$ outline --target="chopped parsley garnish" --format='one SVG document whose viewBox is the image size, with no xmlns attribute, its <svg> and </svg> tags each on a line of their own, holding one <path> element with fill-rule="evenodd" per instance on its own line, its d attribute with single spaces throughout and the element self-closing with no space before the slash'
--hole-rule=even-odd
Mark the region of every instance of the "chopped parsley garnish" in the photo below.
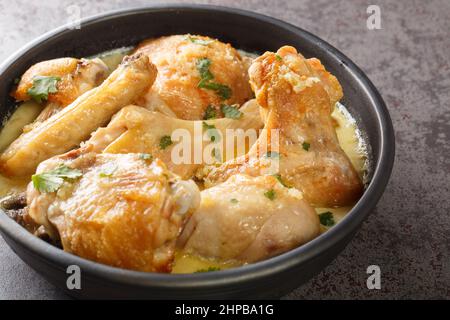
<svg viewBox="0 0 450 320">
<path fill-rule="evenodd" d="M 20 83 L 21 79 L 21 78 L 18 77 L 14 79 L 14 84 L 16 84 L 16 85 Z"/>
<path fill-rule="evenodd" d="M 146 160 L 150 160 L 150 162 L 153 158 L 154 157 L 150 154 L 146 153 L 141 153 L 138 155 L 139 159 Z"/>
<path fill-rule="evenodd" d="M 209 267 L 206 269 L 200 269 L 194 272 L 196 273 L 211 272 L 218 271 L 222 270 L 218 267 Z"/>
<path fill-rule="evenodd" d="M 107 177 L 111 177 L 116 170 L 117 170 L 117 166 L 112 164 L 108 164 L 104 169 L 103 171 L 99 173 L 99 176 L 103 178 Z"/>
<path fill-rule="evenodd" d="M 230 202 L 234 204 L 237 204 L 239 201 L 237 199 L 233 198 L 229 200 L 231 201 Z"/>
<path fill-rule="evenodd" d="M 324 212 L 320 214 L 319 215 L 319 219 L 321 224 L 327 227 L 330 227 L 334 225 L 335 223 L 334 217 L 332 212 L 326 211 L 328 212 Z"/>
<path fill-rule="evenodd" d="M 200 45 L 206 46 L 215 41 L 212 39 L 206 40 L 202 39 L 192 36 L 187 36 L 187 40 L 188 40 L 193 43 Z"/>
<path fill-rule="evenodd" d="M 304 150 L 309 151 L 310 147 L 310 143 L 306 142 L 303 142 L 302 146 Z"/>
<path fill-rule="evenodd" d="M 217 117 L 217 113 L 215 108 L 211 105 L 208 105 L 205 111 L 204 118 L 204 120 L 215 119 Z"/>
<path fill-rule="evenodd" d="M 273 201 L 274 200 L 276 195 L 274 190 L 272 189 L 268 190 L 268 191 L 264 193 L 264 196 Z"/>
<path fill-rule="evenodd" d="M 56 83 L 62 79 L 60 77 L 48 76 L 35 76 L 33 79 L 33 83 L 32 87 L 27 90 L 27 94 L 33 99 L 40 104 L 44 100 L 48 100 L 48 93 L 57 93 Z"/>
<path fill-rule="evenodd" d="M 280 158 L 280 154 L 278 152 L 272 151 L 268 151 L 265 155 L 266 158 L 278 159 Z"/>
<path fill-rule="evenodd" d="M 275 174 L 273 175 L 280 183 L 280 184 L 287 188 L 292 188 L 292 187 L 286 184 L 282 179 L 281 175 L 279 174 Z"/>
<path fill-rule="evenodd" d="M 221 154 L 219 149 L 217 148 L 213 148 L 211 152 L 211 156 L 215 158 L 216 160 L 220 162 L 222 160 L 221 158 Z"/>
<path fill-rule="evenodd" d="M 231 97 L 231 90 L 228 86 L 212 81 L 214 78 L 213 74 L 209 70 L 211 64 L 211 60 L 207 58 L 202 58 L 197 61 L 196 66 L 201 78 L 197 87 L 215 91 L 223 101 Z"/>
<path fill-rule="evenodd" d="M 31 179 L 33 183 L 34 188 L 41 192 L 54 192 L 58 190 L 66 179 L 74 179 L 78 178 L 82 176 L 82 172 L 80 170 L 71 168 L 65 165 L 60 165 L 60 166 L 52 170 L 38 174 L 34 174 Z"/>
<path fill-rule="evenodd" d="M 166 149 L 169 146 L 173 144 L 172 139 L 171 141 L 171 136 L 168 135 L 164 135 L 160 140 L 160 141 L 159 145 L 162 150 Z"/>
<path fill-rule="evenodd" d="M 275 57 L 278 61 L 282 61 L 282 57 L 280 55 L 276 54 Z"/>
<path fill-rule="evenodd" d="M 221 106 L 221 110 L 225 117 L 227 118 L 234 119 L 238 119 L 242 117 L 243 113 L 240 111 L 239 110 L 237 106 L 222 104 Z"/>
<path fill-rule="evenodd" d="M 210 125 L 204 121 L 203 124 L 203 129 L 207 131 L 208 136 L 210 137 L 210 141 L 213 142 L 219 141 L 220 137 L 219 133 L 218 131 L 214 125 Z"/>
</svg>

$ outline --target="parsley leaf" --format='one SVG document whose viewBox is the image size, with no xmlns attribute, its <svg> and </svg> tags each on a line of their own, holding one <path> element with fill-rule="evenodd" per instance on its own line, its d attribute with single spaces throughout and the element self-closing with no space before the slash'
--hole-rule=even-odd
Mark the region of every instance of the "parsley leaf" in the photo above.
<svg viewBox="0 0 450 320">
<path fill-rule="evenodd" d="M 41 192 L 54 192 L 58 190 L 66 179 L 74 179 L 78 178 L 82 176 L 82 172 L 77 169 L 73 169 L 65 165 L 60 165 L 60 166 L 52 170 L 38 174 L 32 175 L 32 180 L 34 188 Z"/>
<path fill-rule="evenodd" d="M 200 269 L 194 272 L 196 273 L 211 272 L 218 271 L 222 270 L 218 267 L 209 267 L 206 269 Z"/>
<path fill-rule="evenodd" d="M 273 201 L 274 200 L 276 195 L 274 190 L 272 189 L 268 190 L 268 191 L 264 193 L 264 197 L 265 196 L 269 199 Z"/>
<path fill-rule="evenodd" d="M 306 142 L 303 142 L 302 146 L 304 150 L 309 151 L 310 147 L 310 143 Z"/>
<path fill-rule="evenodd" d="M 281 175 L 279 174 L 275 174 L 273 175 L 280 183 L 280 184 L 287 188 L 292 188 L 292 187 L 286 184 L 282 179 Z"/>
<path fill-rule="evenodd" d="M 212 81 L 214 78 L 213 74 L 210 72 L 209 68 L 211 64 L 211 60 L 207 58 L 202 58 L 197 61 L 196 66 L 201 78 L 197 87 L 215 91 L 219 96 L 223 100 L 229 99 L 231 96 L 231 90 L 228 86 L 218 83 Z"/>
<path fill-rule="evenodd" d="M 237 106 L 222 104 L 221 106 L 221 110 L 225 117 L 227 118 L 234 119 L 238 119 L 242 117 L 243 113 L 240 111 L 239 111 Z"/>
<path fill-rule="evenodd" d="M 215 108 L 211 105 L 208 105 L 205 111 L 204 120 L 215 119 L 217 117 L 217 113 Z"/>
<path fill-rule="evenodd" d="M 219 141 L 220 140 L 220 136 L 219 132 L 214 125 L 210 125 L 204 121 L 202 124 L 203 124 L 203 129 L 206 130 L 211 142 Z"/>
<path fill-rule="evenodd" d="M 141 153 L 138 155 L 139 159 L 146 160 L 150 160 L 150 162 L 153 158 L 154 157 L 150 154 L 146 153 Z"/>
<path fill-rule="evenodd" d="M 332 212 L 326 211 L 328 212 L 324 212 L 320 214 L 319 215 L 319 219 L 321 224 L 327 227 L 330 227 L 334 225 L 335 223 L 334 217 Z"/>
<path fill-rule="evenodd" d="M 212 39 L 207 40 L 198 38 L 193 36 L 187 36 L 187 40 L 188 40 L 193 43 L 200 45 L 206 46 L 215 41 Z"/>
<path fill-rule="evenodd" d="M 27 94 L 33 99 L 40 104 L 44 100 L 48 100 L 48 93 L 57 93 L 56 83 L 62 79 L 60 77 L 48 76 L 35 76 L 33 79 L 33 83 L 32 87 L 27 90 Z"/>
<path fill-rule="evenodd" d="M 237 204 L 239 201 L 237 199 L 233 198 L 229 200 L 231 201 L 230 202 L 234 204 Z"/>
<path fill-rule="evenodd" d="M 275 57 L 278 61 L 282 61 L 282 57 L 280 55 L 276 54 Z"/>
<path fill-rule="evenodd" d="M 116 166 L 112 164 L 107 164 L 109 165 L 105 166 L 104 171 L 103 171 L 98 175 L 103 178 L 106 177 L 111 177 L 116 170 L 117 170 L 117 166 Z"/>
<path fill-rule="evenodd" d="M 165 135 L 160 140 L 160 141 L 159 145 L 162 150 L 166 149 L 169 146 L 173 144 L 172 139 L 171 141 L 171 136 Z"/>
<path fill-rule="evenodd" d="M 200 84 L 204 82 L 206 83 L 208 81 L 213 79 L 214 77 L 210 71 L 209 68 L 211 64 L 211 60 L 207 58 L 202 58 L 197 61 L 196 66 L 201 78 L 201 79 L 198 85 L 200 88 Z"/>
</svg>

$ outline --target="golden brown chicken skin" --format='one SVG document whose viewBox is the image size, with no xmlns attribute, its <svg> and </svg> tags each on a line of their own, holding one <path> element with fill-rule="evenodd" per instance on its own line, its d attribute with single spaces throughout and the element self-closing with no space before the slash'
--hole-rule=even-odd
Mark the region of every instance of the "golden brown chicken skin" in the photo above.
<svg viewBox="0 0 450 320">
<path fill-rule="evenodd" d="M 211 156 L 207 158 L 203 154 L 211 154 L 211 150 L 220 146 L 222 155 L 226 157 L 226 143 L 225 138 L 227 129 L 254 130 L 259 130 L 263 126 L 259 114 L 259 107 L 254 99 L 243 105 L 240 110 L 242 114 L 239 119 L 222 118 L 205 121 L 192 121 L 179 119 L 167 116 L 159 112 L 151 111 L 138 106 L 127 106 L 117 113 L 110 122 L 107 127 L 98 129 L 83 146 L 93 146 L 95 152 L 116 153 L 147 153 L 164 161 L 170 170 L 184 179 L 192 178 L 198 170 L 208 163 L 217 162 L 216 157 Z M 209 137 L 205 136 L 204 123 L 215 128 L 222 138 L 213 145 Z M 162 138 L 174 136 L 178 129 L 183 135 L 162 149 L 160 143 Z M 180 161 L 180 154 L 187 153 L 190 149 L 190 157 L 184 161 Z M 242 155 L 246 152 L 245 147 L 241 150 L 236 150 L 236 155 Z M 203 156 L 197 160 L 195 154 Z M 187 151 L 181 151 L 184 147 Z"/>
<path fill-rule="evenodd" d="M 122 155 L 86 153 L 77 150 L 47 160 L 40 164 L 37 170 L 38 178 L 64 165 L 69 170 L 77 170 L 78 176 L 72 179 L 66 179 L 56 192 L 39 191 L 33 183 L 28 184 L 27 201 L 30 215 L 38 224 L 43 225 L 52 238 L 60 240 L 65 251 L 75 254 L 81 257 L 113 266 L 129 269 L 150 272 L 170 272 L 174 254 L 176 240 L 186 220 L 199 204 L 200 198 L 199 191 L 194 182 L 181 180 L 170 172 L 161 161 L 144 159 L 137 154 Z"/>
<path fill-rule="evenodd" d="M 214 106 L 220 118 L 220 105 L 224 103 L 241 105 L 252 97 L 252 92 L 248 80 L 247 67 L 239 53 L 230 45 L 208 37 L 188 35 L 175 35 L 143 41 L 137 48 L 136 53 L 145 53 L 158 68 L 158 75 L 154 85 L 146 97 L 145 105 L 152 110 L 157 110 L 170 115 L 171 111 L 178 118 L 189 120 L 196 120 L 203 119 L 208 106 Z M 204 86 L 198 84 L 206 77 L 213 77 L 204 82 Z M 225 87 L 229 88 L 224 90 L 216 90 Z M 211 76 L 205 76 L 209 70 Z"/>
<path fill-rule="evenodd" d="M 210 186 L 224 181 L 230 176 L 237 173 L 245 173 L 255 176 L 273 168 L 274 161 L 278 163 L 278 171 L 285 183 L 302 191 L 306 200 L 314 206 L 321 207 L 343 206 L 353 204 L 361 195 L 363 188 L 360 178 L 339 144 L 331 115 L 331 101 L 340 95 L 333 96 L 328 93 L 332 87 L 336 88 L 337 80 L 329 73 L 326 78 L 331 82 L 324 83 L 309 62 L 292 47 L 286 46 L 279 49 L 276 54 L 269 51 L 255 60 L 249 71 L 252 86 L 255 91 L 257 101 L 266 112 L 265 127 L 258 140 L 247 155 L 213 169 L 206 178 L 206 185 Z M 279 133 L 279 139 L 274 143 L 272 135 Z M 272 157 L 272 152 L 276 153 L 276 158 Z"/>
<path fill-rule="evenodd" d="M 267 176 L 252 177 L 245 175 L 238 174 L 232 176 L 225 182 L 201 192 L 201 203 L 199 208 L 190 219 L 178 241 L 178 245 L 188 253 L 208 258 L 215 258 L 223 261 L 236 260 L 242 263 L 248 263 L 266 259 L 290 250 L 307 242 L 319 235 L 320 227 L 318 216 L 312 207 L 302 198 L 302 194 L 294 188 L 286 188 L 273 176 Z"/>
<path fill-rule="evenodd" d="M 0 167 L 3 173 L 10 176 L 26 176 L 32 174 L 39 163 L 55 155 L 62 154 L 77 146 L 83 141 L 89 137 L 91 133 L 101 126 L 106 125 L 113 115 L 123 107 L 133 102 L 149 90 L 156 76 L 156 68 L 149 61 L 145 55 L 137 55 L 125 58 L 121 65 L 99 86 L 85 93 L 68 106 L 33 128 L 32 130 L 24 133 L 8 147 L 0 157 Z"/>
<path fill-rule="evenodd" d="M 101 84 L 108 74 L 108 67 L 99 59 L 94 59 L 58 58 L 37 63 L 31 67 L 24 73 L 19 82 L 17 88 L 12 92 L 12 96 L 18 101 L 24 101 L 32 99 L 27 92 L 33 85 L 34 79 L 39 76 L 47 76 L 58 77 L 61 79 L 56 83 L 57 91 L 54 93 L 49 93 L 47 102 L 55 104 L 61 107 L 65 107 L 71 103 L 83 93 Z"/>
</svg>

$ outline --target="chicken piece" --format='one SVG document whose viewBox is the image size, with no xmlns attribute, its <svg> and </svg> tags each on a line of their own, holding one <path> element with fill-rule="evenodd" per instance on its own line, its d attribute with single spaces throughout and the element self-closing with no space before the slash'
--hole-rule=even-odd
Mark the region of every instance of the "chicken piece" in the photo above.
<svg viewBox="0 0 450 320">
<path fill-rule="evenodd" d="M 73 102 L 74 100 L 87 91 L 98 86 L 106 77 L 108 73 L 108 67 L 99 59 L 93 59 L 59 58 L 38 63 L 29 68 L 22 77 L 16 89 L 12 92 L 12 96 L 18 101 L 26 101 L 31 99 L 27 91 L 33 86 L 34 79 L 39 76 L 52 76 L 61 78 L 56 84 L 57 92 L 53 93 L 49 93 L 46 106 L 37 121 L 43 121 L 61 109 Z"/>
<path fill-rule="evenodd" d="M 252 97 L 252 92 L 248 80 L 247 68 L 238 52 L 230 45 L 208 37 L 187 35 L 174 35 L 143 41 L 134 52 L 146 54 L 157 67 L 158 75 L 154 85 L 146 97 L 144 104 L 151 110 L 156 110 L 169 115 L 172 111 L 178 118 L 189 120 L 196 120 L 203 119 L 207 107 L 211 105 L 216 107 L 219 115 L 219 108 L 221 103 L 241 105 Z M 202 79 L 206 80 L 203 86 L 199 84 Z M 226 90 L 230 90 L 228 95 Z"/>
<path fill-rule="evenodd" d="M 61 154 L 75 147 L 88 138 L 91 133 L 99 127 L 106 125 L 113 115 L 123 107 L 131 103 L 148 91 L 156 76 L 156 68 L 149 61 L 145 55 L 138 55 L 125 58 L 122 63 L 99 87 L 89 90 L 60 112 L 52 116 L 30 131 L 24 133 L 8 147 L 0 157 L 0 167 L 3 173 L 10 176 L 26 176 L 32 174 L 39 163 L 55 155 Z"/>
<path fill-rule="evenodd" d="M 56 192 L 40 192 L 31 181 L 27 190 L 27 201 L 30 216 L 39 224 L 44 226 L 51 238 L 60 240 L 64 250 L 87 259 L 122 268 L 151 272 L 170 272 L 174 254 L 176 240 L 188 218 L 199 205 L 200 193 L 194 181 L 184 181 L 172 174 L 160 160 L 152 161 L 140 158 L 137 154 L 117 155 L 111 154 L 83 153 L 79 149 L 49 159 L 40 164 L 34 179 L 41 179 L 56 169 L 65 166 L 71 170 L 77 170 L 79 176 L 65 180 Z M 37 182 L 38 187 L 43 182 Z"/>
<path fill-rule="evenodd" d="M 307 242 L 319 235 L 320 225 L 317 214 L 302 197 L 301 192 L 293 188 L 286 188 L 272 176 L 266 176 L 252 177 L 238 174 L 229 178 L 226 182 L 201 192 L 201 201 L 199 209 L 191 217 L 178 241 L 178 246 L 184 249 L 186 253 L 222 260 L 237 260 L 243 263 L 253 262 L 266 259 L 290 250 Z"/>
<path fill-rule="evenodd" d="M 216 150 L 226 150 L 227 143 L 226 130 L 241 129 L 243 134 L 250 129 L 254 131 L 254 140 L 250 141 L 250 135 L 246 140 L 244 134 L 240 136 L 244 142 L 251 143 L 257 140 L 257 131 L 263 126 L 259 114 L 259 107 L 255 100 L 251 100 L 241 107 L 242 116 L 238 119 L 223 118 L 205 121 L 193 121 L 177 119 L 137 106 L 129 106 L 122 109 L 112 120 L 106 128 L 97 129 L 90 140 L 86 142 L 84 146 L 92 146 L 94 151 L 109 153 L 146 153 L 163 160 L 171 171 L 185 179 L 192 178 L 197 170 L 207 163 L 216 162 L 215 157 L 211 155 L 212 148 L 219 148 Z M 210 136 L 205 135 L 204 122 L 218 131 L 213 133 L 221 138 L 213 144 Z M 173 136 L 173 144 L 161 147 L 161 138 Z M 233 150 L 231 158 L 244 154 L 249 148 L 239 148 Z M 185 147 L 190 152 L 190 156 L 183 161 L 183 153 L 178 151 L 180 147 Z M 181 134 L 180 141 L 175 140 L 177 133 Z M 226 151 L 221 151 L 220 155 L 224 157 L 227 155 Z"/>
<path fill-rule="evenodd" d="M 255 60 L 249 71 L 252 86 L 255 91 L 257 101 L 267 112 L 264 130 L 247 155 L 225 163 L 209 172 L 204 182 L 207 187 L 224 181 L 233 174 L 242 173 L 257 176 L 270 171 L 280 172 L 283 182 L 302 191 L 306 200 L 315 207 L 332 207 L 353 204 L 360 196 L 363 190 L 362 184 L 356 171 L 340 146 L 335 131 L 331 114 L 331 101 L 340 95 L 331 98 L 327 91 L 331 92 L 329 84 L 337 82 L 331 74 L 326 77 L 331 81 L 324 84 L 306 60 L 292 47 L 286 46 L 279 49 L 277 54 L 268 52 Z"/>
</svg>

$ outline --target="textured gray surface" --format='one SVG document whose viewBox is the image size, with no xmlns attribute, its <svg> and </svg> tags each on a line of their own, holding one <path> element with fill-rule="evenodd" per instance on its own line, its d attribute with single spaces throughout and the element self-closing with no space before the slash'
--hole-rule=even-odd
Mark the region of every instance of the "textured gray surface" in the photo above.
<svg viewBox="0 0 450 320">
<path fill-rule="evenodd" d="M 397 154 L 392 178 L 376 210 L 364 224 L 357 236 L 336 260 L 311 281 L 288 295 L 288 299 L 309 298 L 450 298 L 450 146 L 448 142 L 450 137 L 450 0 L 419 1 L 366 1 L 362 0 L 342 1 L 315 0 L 307 1 L 285 1 L 252 0 L 248 1 L 193 1 L 199 3 L 212 3 L 248 9 L 280 18 L 312 32 L 340 49 L 365 71 L 379 89 L 389 108 L 396 132 Z M 49 1 L 1 0 L 0 5 L 0 59 L 3 59 L 31 39 L 67 21 L 66 7 L 73 3 L 81 6 L 82 17 L 118 8 L 148 4 L 154 1 Z M 46 282 L 15 255 L 0 238 L 0 299 L 45 299 L 66 298 L 63 294 Z M 366 8 L 370 3 L 381 7 L 382 29 L 370 31 L 366 27 Z M 366 287 L 366 267 L 373 264 L 379 265 L 382 273 L 381 290 L 370 291 Z"/>
</svg>

